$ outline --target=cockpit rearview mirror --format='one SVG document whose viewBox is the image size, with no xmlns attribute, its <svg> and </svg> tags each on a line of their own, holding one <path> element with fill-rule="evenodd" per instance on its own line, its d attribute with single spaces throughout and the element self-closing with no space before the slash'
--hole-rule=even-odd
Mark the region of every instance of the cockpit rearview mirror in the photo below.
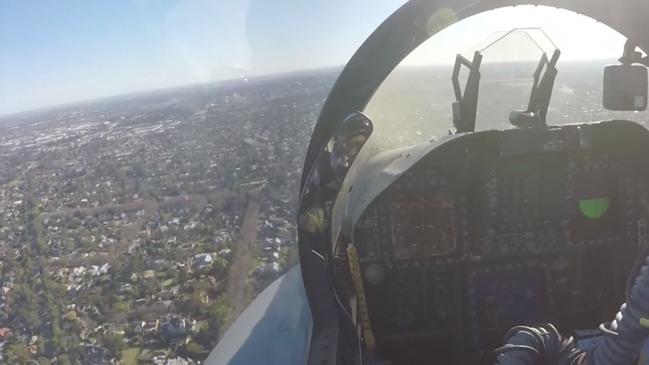
<svg viewBox="0 0 649 365">
<path fill-rule="evenodd" d="M 606 109 L 616 111 L 643 111 L 647 109 L 648 93 L 648 75 L 646 66 L 636 65 L 610 65 L 604 68 L 603 87 L 603 105 Z"/>
</svg>

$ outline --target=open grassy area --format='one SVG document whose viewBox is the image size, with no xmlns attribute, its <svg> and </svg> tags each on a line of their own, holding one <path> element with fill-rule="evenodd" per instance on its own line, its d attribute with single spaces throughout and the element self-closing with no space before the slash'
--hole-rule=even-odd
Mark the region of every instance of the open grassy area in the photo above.
<svg viewBox="0 0 649 365">
<path fill-rule="evenodd" d="M 121 362 L 124 365 L 137 365 L 138 363 L 138 356 L 141 350 L 141 348 L 137 347 L 130 347 L 132 348 L 128 348 L 123 352 Z"/>
</svg>

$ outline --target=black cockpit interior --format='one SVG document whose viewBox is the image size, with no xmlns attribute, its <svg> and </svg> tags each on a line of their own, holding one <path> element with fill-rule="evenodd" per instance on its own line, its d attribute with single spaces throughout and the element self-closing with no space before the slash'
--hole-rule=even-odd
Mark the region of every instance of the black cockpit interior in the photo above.
<svg viewBox="0 0 649 365">
<path fill-rule="evenodd" d="M 486 117 L 489 130 L 476 130 L 483 63 L 492 62 L 483 71 L 513 67 L 515 78 L 500 78 L 520 85 L 519 74 L 529 60 L 488 59 L 489 48 L 517 30 L 508 31 L 472 54 L 472 60 L 458 53 L 449 78 L 455 100 L 448 104 L 448 135 L 438 133 L 428 142 L 382 148 L 374 136 L 397 140 L 403 117 L 391 122 L 392 129 L 374 133 L 372 120 L 363 113 L 374 93 L 398 64 L 425 40 L 454 21 L 501 6 L 528 3 L 515 0 L 496 2 L 465 0 L 435 2 L 412 0 L 394 13 L 368 38 L 343 70 L 321 112 L 307 155 L 303 174 L 298 221 L 301 269 L 313 318 L 309 364 L 373 364 L 624 365 L 637 363 L 649 336 L 649 131 L 640 123 L 623 118 L 547 121 L 561 50 L 543 50 L 533 72 L 527 109 L 510 108 L 509 124 Z M 547 1 L 543 4 L 560 6 L 590 16 L 620 30 L 626 37 L 620 58 L 603 69 L 603 106 L 608 110 L 635 112 L 647 110 L 648 39 L 645 25 L 649 2 L 626 0 L 616 4 L 602 0 Z M 532 36 L 520 38 L 539 46 Z M 499 103 L 510 98 L 486 98 Z M 499 92 L 490 79 L 490 92 Z M 518 49 L 511 43 L 502 49 Z M 424 125 L 419 119 L 411 125 Z"/>
<path fill-rule="evenodd" d="M 385 357 L 397 363 L 418 363 L 419 359 L 443 359 L 448 363 L 484 363 L 494 360 L 493 349 L 499 346 L 507 329 L 515 325 L 551 322 L 565 331 L 587 329 L 610 318 L 623 301 L 626 278 L 640 248 L 646 244 L 649 208 L 649 133 L 642 127 L 629 121 L 609 121 L 594 124 L 570 125 L 553 128 L 478 132 L 431 143 L 417 153 L 401 153 L 390 165 L 398 165 L 400 160 L 417 159 L 388 186 L 367 202 L 353 228 L 353 241 L 357 248 L 370 319 L 376 340 Z M 405 344 L 411 351 L 401 351 Z"/>
</svg>

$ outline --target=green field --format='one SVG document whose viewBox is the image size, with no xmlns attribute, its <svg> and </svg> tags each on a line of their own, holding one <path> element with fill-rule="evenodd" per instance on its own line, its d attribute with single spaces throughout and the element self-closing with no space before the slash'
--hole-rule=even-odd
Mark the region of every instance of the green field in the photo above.
<svg viewBox="0 0 649 365">
<path fill-rule="evenodd" d="M 141 348 L 137 347 L 130 347 L 132 348 L 127 348 L 122 355 L 121 363 L 124 365 L 137 365 L 138 363 L 138 356 L 141 350 Z"/>
</svg>

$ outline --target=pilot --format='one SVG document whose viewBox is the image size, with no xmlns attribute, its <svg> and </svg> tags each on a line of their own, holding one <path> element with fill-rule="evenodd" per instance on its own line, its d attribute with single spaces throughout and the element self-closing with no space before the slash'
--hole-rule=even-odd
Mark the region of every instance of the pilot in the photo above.
<svg viewBox="0 0 649 365">
<path fill-rule="evenodd" d="M 344 120 L 336 130 L 333 137 L 333 146 L 331 154 L 331 165 L 337 179 L 341 182 L 352 163 L 371 134 L 373 129 L 373 125 L 369 119 L 360 113 L 353 113 Z"/>
</svg>

